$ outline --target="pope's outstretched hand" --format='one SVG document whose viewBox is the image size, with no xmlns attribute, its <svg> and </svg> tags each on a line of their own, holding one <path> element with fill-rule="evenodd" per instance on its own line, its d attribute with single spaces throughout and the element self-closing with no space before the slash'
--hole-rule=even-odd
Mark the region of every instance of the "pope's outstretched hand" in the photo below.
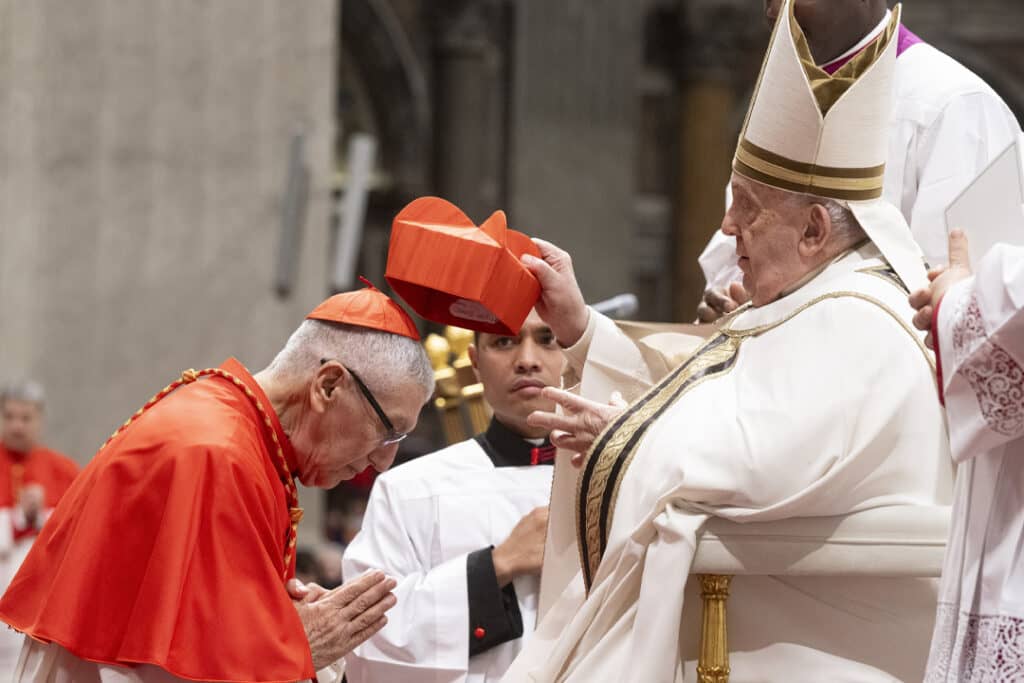
<svg viewBox="0 0 1024 683">
<path fill-rule="evenodd" d="M 548 386 L 542 391 L 543 396 L 557 403 L 563 409 L 561 413 L 538 411 L 532 412 L 527 421 L 531 426 L 542 427 L 551 431 L 550 441 L 557 447 L 576 452 L 571 461 L 574 466 L 579 467 L 595 441 L 608 424 L 628 406 L 617 392 L 613 392 L 610 403 L 604 404 L 583 398 L 575 394 Z"/>
<path fill-rule="evenodd" d="M 528 254 L 522 257 L 523 265 L 530 270 L 540 283 L 541 289 L 541 296 L 535 307 L 539 316 L 549 325 L 558 342 L 565 347 L 575 344 L 585 332 L 589 321 L 589 312 L 574 274 L 571 257 L 567 252 L 544 240 L 533 239 L 540 251 L 541 259 Z"/>
<path fill-rule="evenodd" d="M 302 584 L 296 580 L 290 581 L 286 587 L 293 600 L 307 635 L 315 669 L 320 670 L 334 663 L 380 630 L 387 622 L 386 611 L 395 605 L 396 597 L 390 592 L 397 585 L 394 579 L 386 577 L 383 572 L 375 571 L 356 578 L 332 590 L 327 590 L 316 584 Z"/>
</svg>

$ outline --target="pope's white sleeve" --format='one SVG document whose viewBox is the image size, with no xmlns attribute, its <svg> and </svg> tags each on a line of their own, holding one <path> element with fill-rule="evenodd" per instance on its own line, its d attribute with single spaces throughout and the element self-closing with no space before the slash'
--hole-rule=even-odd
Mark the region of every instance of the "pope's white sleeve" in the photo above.
<svg viewBox="0 0 1024 683">
<path fill-rule="evenodd" d="M 580 394 L 589 399 L 604 402 L 608 401 L 612 392 L 618 390 L 629 400 L 636 398 L 653 383 L 654 379 L 637 344 L 624 333 L 612 320 L 601 314 L 591 310 L 588 328 L 579 342 L 565 351 L 570 367 L 576 368 L 580 378 Z"/>
<path fill-rule="evenodd" d="M 922 131 L 907 157 L 914 160 L 917 183 L 916 194 L 907 220 L 913 234 L 931 265 L 948 263 L 948 245 L 945 210 L 961 191 L 1001 152 L 1014 140 L 1020 129 L 1015 118 L 998 96 L 988 91 L 978 91 L 959 95 L 949 101 L 936 118 Z"/>
<path fill-rule="evenodd" d="M 388 623 L 382 630 L 346 657 L 346 675 L 350 683 L 452 683 L 464 681 L 468 665 L 468 607 L 466 555 L 461 555 L 434 567 L 429 567 L 429 548 L 418 547 L 413 537 L 417 532 L 406 524 L 406 520 L 426 521 L 428 526 L 434 515 L 426 501 L 398 500 L 385 476 L 375 482 L 367 508 L 362 529 L 346 550 L 343 562 L 343 574 L 346 582 L 368 570 L 380 569 L 398 581 L 396 589 L 397 604 L 387 613 Z M 430 538 L 419 539 L 429 546 Z"/>
<path fill-rule="evenodd" d="M 959 462 L 1024 436 L 1024 292 L 1024 248 L 998 244 L 980 261 L 976 276 L 952 286 L 940 303 L 934 327 L 943 379 L 943 387 L 953 455 Z"/>
<path fill-rule="evenodd" d="M 586 331 L 578 342 L 564 350 L 567 361 L 562 384 L 568 389 L 576 389 L 583 397 L 600 402 L 607 402 L 615 391 L 619 391 L 627 402 L 635 400 L 670 371 L 699 345 L 700 338 L 686 333 L 669 331 L 652 333 L 648 330 L 633 330 L 633 336 L 627 333 L 609 318 L 592 310 Z"/>
</svg>

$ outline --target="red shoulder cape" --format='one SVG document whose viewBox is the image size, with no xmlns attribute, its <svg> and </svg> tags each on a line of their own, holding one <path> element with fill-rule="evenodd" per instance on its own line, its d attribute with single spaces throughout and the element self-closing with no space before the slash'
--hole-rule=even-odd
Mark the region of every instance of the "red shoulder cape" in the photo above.
<svg viewBox="0 0 1024 683">
<path fill-rule="evenodd" d="M 224 378 L 208 377 L 179 388 L 150 409 L 102 449 L 77 478 L 52 515 L 0 603 L 0 619 L 41 641 L 55 642 L 82 659 L 118 665 L 153 664 L 181 678 L 206 681 L 291 682 L 315 676 L 304 628 L 283 586 L 285 545 L 290 521 L 285 495 L 257 410 L 241 390 Z M 240 364 L 232 360 L 221 366 L 252 389 L 270 415 L 293 471 L 295 466 L 288 443 L 263 392 Z M 294 575 L 294 558 L 287 574 Z"/>
</svg>

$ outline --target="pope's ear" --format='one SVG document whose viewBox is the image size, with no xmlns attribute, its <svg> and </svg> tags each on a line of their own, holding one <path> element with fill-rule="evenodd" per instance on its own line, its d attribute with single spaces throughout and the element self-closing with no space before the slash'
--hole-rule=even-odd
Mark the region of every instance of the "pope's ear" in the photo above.
<svg viewBox="0 0 1024 683">
<path fill-rule="evenodd" d="M 816 255 L 826 247 L 832 235 L 833 229 L 831 218 L 826 208 L 820 204 L 811 204 L 798 247 L 802 257 L 810 257 Z"/>
</svg>

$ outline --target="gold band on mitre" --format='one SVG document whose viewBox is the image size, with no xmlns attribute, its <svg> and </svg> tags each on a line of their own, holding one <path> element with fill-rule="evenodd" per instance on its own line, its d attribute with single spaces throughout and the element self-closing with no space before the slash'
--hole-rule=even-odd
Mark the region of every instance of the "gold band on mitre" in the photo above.
<svg viewBox="0 0 1024 683">
<path fill-rule="evenodd" d="M 790 191 L 817 195 L 836 199 L 858 201 L 874 199 L 882 196 L 885 164 L 870 167 L 854 168 L 822 166 L 795 161 L 760 147 L 741 136 L 733 162 L 733 171 L 752 180 Z"/>
<path fill-rule="evenodd" d="M 883 197 L 886 121 L 891 88 L 886 87 L 886 78 L 891 78 L 901 13 L 897 4 L 880 34 L 832 75 L 815 64 L 806 38 L 794 15 L 794 0 L 783 1 L 733 160 L 733 171 L 745 177 L 780 189 L 849 201 L 869 201 Z M 857 87 L 869 80 L 867 88 Z"/>
</svg>

